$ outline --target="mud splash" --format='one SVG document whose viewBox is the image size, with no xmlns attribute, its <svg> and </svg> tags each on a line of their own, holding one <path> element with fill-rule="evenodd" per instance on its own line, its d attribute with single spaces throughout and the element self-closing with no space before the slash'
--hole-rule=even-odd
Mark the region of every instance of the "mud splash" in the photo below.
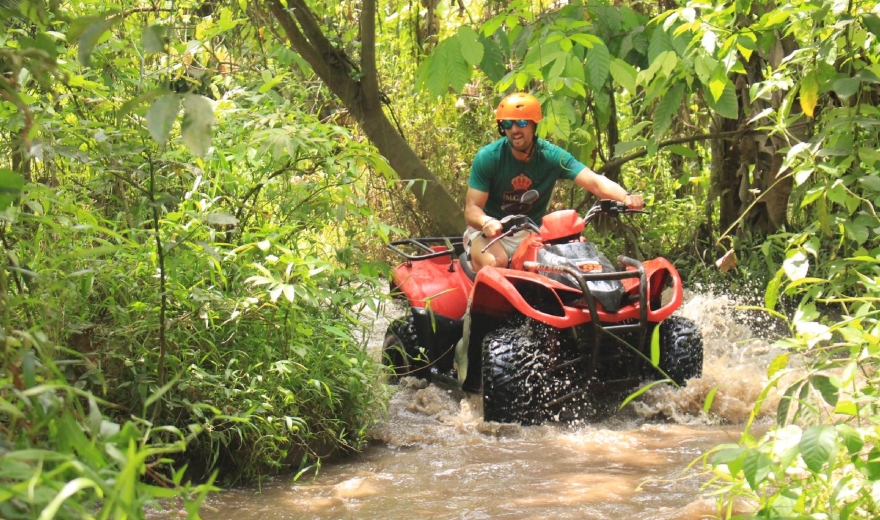
<svg viewBox="0 0 880 520">
<path fill-rule="evenodd" d="M 258 489 L 232 489 L 208 500 L 202 517 L 222 519 L 310 518 L 319 519 L 360 518 L 406 519 L 423 516 L 444 519 L 518 518 L 591 519 L 698 519 L 716 514 L 715 501 L 700 494 L 707 476 L 702 470 L 701 455 L 721 443 L 736 442 L 766 382 L 766 367 L 779 354 L 768 340 L 756 339 L 766 324 L 740 321 L 733 298 L 691 293 L 679 313 L 700 325 L 705 343 L 704 375 L 681 389 L 665 386 L 652 389 L 607 420 L 585 425 L 549 425 L 528 427 L 483 422 L 480 397 L 446 390 L 413 378 L 403 378 L 390 401 L 387 418 L 368 432 L 375 441 L 357 458 L 325 466 L 315 478 L 297 483 L 279 477 Z M 758 422 L 766 423 L 779 397 L 771 394 L 758 409 Z M 376 325 L 369 345 L 380 347 L 387 323 L 381 316 Z M 708 413 L 704 412 L 704 402 L 713 395 Z"/>
</svg>

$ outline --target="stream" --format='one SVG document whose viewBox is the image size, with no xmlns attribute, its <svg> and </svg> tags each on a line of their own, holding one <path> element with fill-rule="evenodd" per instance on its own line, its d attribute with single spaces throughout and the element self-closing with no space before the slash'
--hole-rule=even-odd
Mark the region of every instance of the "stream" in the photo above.
<svg viewBox="0 0 880 520">
<path fill-rule="evenodd" d="M 700 456 L 717 445 L 737 441 L 766 381 L 766 367 L 777 354 L 768 340 L 756 339 L 756 332 L 770 327 L 753 316 L 749 323 L 736 318 L 735 302 L 726 297 L 692 293 L 678 313 L 697 322 L 704 336 L 705 352 L 703 375 L 680 390 L 670 386 L 656 387 L 605 420 L 593 424 L 522 426 L 483 422 L 479 397 L 456 393 L 410 378 L 403 378 L 389 405 L 387 418 L 369 432 L 373 441 L 360 455 L 337 463 L 324 465 L 316 477 L 304 477 L 294 483 L 290 477 L 266 481 L 258 488 L 237 488 L 208 498 L 201 514 L 206 519 L 463 519 L 527 518 L 544 519 L 707 519 L 717 514 L 714 498 L 703 495 L 702 485 L 709 479 Z M 759 429 L 769 422 L 778 398 L 767 399 L 758 417 Z M 378 320 L 370 345 L 381 345 L 387 321 Z M 704 401 L 716 387 L 709 414 L 703 412 Z"/>
</svg>

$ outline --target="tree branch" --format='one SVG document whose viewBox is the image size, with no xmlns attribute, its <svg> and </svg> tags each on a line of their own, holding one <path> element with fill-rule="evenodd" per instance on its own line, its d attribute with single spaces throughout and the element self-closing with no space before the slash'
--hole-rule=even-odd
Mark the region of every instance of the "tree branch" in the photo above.
<svg viewBox="0 0 880 520">
<path fill-rule="evenodd" d="M 762 130 L 750 129 L 752 130 L 740 130 L 710 134 L 703 134 L 683 137 L 664 141 L 659 144 L 658 149 L 677 144 L 683 144 L 721 138 L 732 137 L 738 135 L 758 135 L 766 132 Z M 608 171 L 622 166 L 626 163 L 639 158 L 646 156 L 648 151 L 644 149 L 623 157 L 609 161 L 595 171 L 596 173 L 603 174 Z"/>
<path fill-rule="evenodd" d="M 288 11 L 280 4 L 279 0 L 272 0 L 267 3 L 270 11 L 282 27 L 293 49 L 305 59 L 320 77 L 325 78 L 328 74 L 328 68 L 326 62 L 322 58 L 321 51 L 312 44 L 309 40 L 315 41 L 313 38 L 307 38 L 303 33 Z M 293 8 L 299 10 L 299 7 Z"/>
</svg>

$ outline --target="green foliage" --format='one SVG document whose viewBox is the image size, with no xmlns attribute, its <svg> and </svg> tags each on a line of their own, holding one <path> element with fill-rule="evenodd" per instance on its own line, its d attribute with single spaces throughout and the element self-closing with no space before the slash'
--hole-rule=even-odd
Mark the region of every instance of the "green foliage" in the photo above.
<svg viewBox="0 0 880 520">
<path fill-rule="evenodd" d="M 271 474 L 301 470 L 333 455 L 359 449 L 386 396 L 379 371 L 361 336 L 379 305 L 377 280 L 386 267 L 366 255 L 391 232 L 370 210 L 370 187 L 391 174 L 386 164 L 360 137 L 302 111 L 304 93 L 276 81 L 286 65 L 261 55 L 254 64 L 245 60 L 255 33 L 243 24 L 244 13 L 224 5 L 205 16 L 185 2 L 172 11 L 139 7 L 109 12 L 88 12 L 89 5 L 64 7 L 40 15 L 68 40 L 51 40 L 54 54 L 26 54 L 46 45 L 43 36 L 29 40 L 12 28 L 19 67 L 16 84 L 4 83 L 15 102 L 2 105 L 0 142 L 10 154 L 0 169 L 0 341 L 0 517 L 9 518 L 143 517 L 145 506 L 161 507 L 160 498 L 184 507 L 191 518 L 214 483 L 249 482 Z"/>
<path fill-rule="evenodd" d="M 156 427 L 143 420 L 120 423 L 113 420 L 112 405 L 77 385 L 71 385 L 63 371 L 88 366 L 89 360 L 68 350 L 50 346 L 45 337 L 16 330 L 9 334 L 0 329 L 0 345 L 3 349 L 4 368 L 0 383 L 0 411 L 3 427 L 0 443 L 0 515 L 6 519 L 31 518 L 141 518 L 146 507 L 158 507 L 160 500 L 176 499 L 194 517 L 208 493 L 216 490 L 211 476 L 205 484 L 191 485 L 183 481 L 185 467 L 170 473 L 163 488 L 149 483 L 143 478 L 165 472 L 173 455 L 185 451 L 188 441 L 196 435 L 173 427 Z M 64 359 L 64 365 L 59 365 L 55 359 Z"/>
</svg>

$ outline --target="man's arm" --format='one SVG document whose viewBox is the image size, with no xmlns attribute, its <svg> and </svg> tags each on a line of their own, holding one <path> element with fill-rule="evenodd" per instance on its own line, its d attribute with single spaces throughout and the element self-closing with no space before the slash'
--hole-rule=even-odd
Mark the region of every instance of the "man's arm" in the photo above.
<svg viewBox="0 0 880 520">
<path fill-rule="evenodd" d="M 499 221 L 493 217 L 488 216 L 483 209 L 488 199 L 489 194 L 470 187 L 469 187 L 466 195 L 465 212 L 465 217 L 468 225 L 476 229 L 481 229 L 487 237 L 495 236 L 501 229 L 501 225 Z"/>
<path fill-rule="evenodd" d="M 628 207 L 635 209 L 642 209 L 644 206 L 644 201 L 642 196 L 637 194 L 627 194 L 625 189 L 615 182 L 603 176 L 597 174 L 587 167 L 580 171 L 574 181 L 579 186 L 596 196 L 602 199 L 609 199 L 621 201 L 626 203 Z"/>
</svg>

